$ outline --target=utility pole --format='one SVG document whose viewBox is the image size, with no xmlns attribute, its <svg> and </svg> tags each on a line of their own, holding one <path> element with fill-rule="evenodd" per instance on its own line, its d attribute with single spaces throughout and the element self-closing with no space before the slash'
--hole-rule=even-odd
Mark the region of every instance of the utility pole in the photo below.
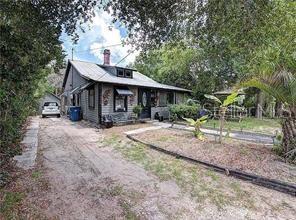
<svg viewBox="0 0 296 220">
<path fill-rule="evenodd" d="M 72 60 L 73 60 L 74 48 L 72 46 Z"/>
</svg>

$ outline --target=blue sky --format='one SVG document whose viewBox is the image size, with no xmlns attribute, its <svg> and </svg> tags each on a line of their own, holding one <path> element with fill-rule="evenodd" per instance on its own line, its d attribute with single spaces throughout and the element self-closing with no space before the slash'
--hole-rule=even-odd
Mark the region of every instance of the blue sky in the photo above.
<svg viewBox="0 0 296 220">
<path fill-rule="evenodd" d="M 118 23 L 114 24 L 112 22 L 112 17 L 106 12 L 100 12 L 98 11 L 93 19 L 93 22 L 89 22 L 84 25 L 85 33 L 79 32 L 79 41 L 74 45 L 70 37 L 63 33 L 60 39 L 63 41 L 63 48 L 67 54 L 67 59 L 71 59 L 71 52 L 72 46 L 74 49 L 74 59 L 82 60 L 86 61 L 99 63 L 103 63 L 103 49 L 96 49 L 98 48 L 105 47 L 111 45 L 120 44 L 123 39 L 127 36 L 127 30 Z M 111 64 L 115 65 L 118 62 L 130 52 L 134 49 L 129 45 L 124 46 L 120 45 L 107 48 L 111 50 Z M 118 66 L 124 66 L 134 61 L 135 58 L 139 51 L 132 53 L 124 60 Z"/>
</svg>

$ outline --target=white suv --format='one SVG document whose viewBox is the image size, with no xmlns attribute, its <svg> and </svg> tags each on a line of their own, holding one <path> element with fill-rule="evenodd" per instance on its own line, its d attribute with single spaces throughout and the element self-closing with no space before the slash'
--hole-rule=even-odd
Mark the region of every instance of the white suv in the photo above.
<svg viewBox="0 0 296 220">
<path fill-rule="evenodd" d="M 46 117 L 47 116 L 55 116 L 60 117 L 60 110 L 59 106 L 57 102 L 45 102 L 42 108 L 42 118 Z"/>
</svg>

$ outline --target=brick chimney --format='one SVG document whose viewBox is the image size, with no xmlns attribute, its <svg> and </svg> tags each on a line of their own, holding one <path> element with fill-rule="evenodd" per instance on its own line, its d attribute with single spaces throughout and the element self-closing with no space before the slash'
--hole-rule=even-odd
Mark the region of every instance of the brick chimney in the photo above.
<svg viewBox="0 0 296 220">
<path fill-rule="evenodd" d="M 110 65 L 110 54 L 111 54 L 109 49 L 104 49 L 104 53 L 103 51 L 104 57 L 104 63 L 102 64 L 106 65 Z"/>
</svg>

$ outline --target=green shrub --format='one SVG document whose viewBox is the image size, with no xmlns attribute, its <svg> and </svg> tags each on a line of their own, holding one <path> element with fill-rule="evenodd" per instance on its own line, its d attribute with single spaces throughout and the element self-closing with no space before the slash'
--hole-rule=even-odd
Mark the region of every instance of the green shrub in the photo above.
<svg viewBox="0 0 296 220">
<path fill-rule="evenodd" d="M 171 118 L 176 119 L 188 118 L 192 118 L 196 119 L 197 117 L 198 112 L 200 108 L 200 105 L 196 104 L 191 105 L 183 104 L 176 104 L 174 105 L 170 105 L 169 108 Z"/>
<path fill-rule="evenodd" d="M 133 107 L 133 113 L 137 115 L 138 118 L 142 110 L 142 106 L 141 105 L 137 105 Z"/>
</svg>

